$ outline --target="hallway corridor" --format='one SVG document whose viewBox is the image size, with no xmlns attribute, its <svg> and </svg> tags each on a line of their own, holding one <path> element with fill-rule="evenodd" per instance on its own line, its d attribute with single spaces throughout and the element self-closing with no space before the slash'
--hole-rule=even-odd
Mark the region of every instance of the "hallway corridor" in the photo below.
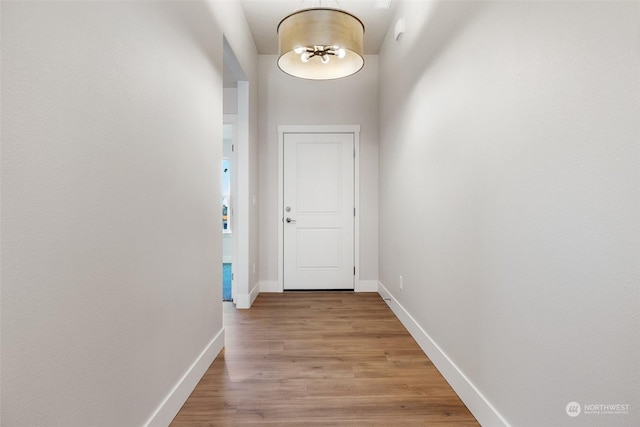
<svg viewBox="0 0 640 427">
<path fill-rule="evenodd" d="M 378 294 L 355 293 L 286 293 L 282 294 L 260 294 L 251 310 L 236 310 L 231 303 L 225 303 L 226 347 L 211 366 L 174 420 L 172 426 L 269 425 L 385 426 L 394 425 L 425 425 L 478 426 L 475 419 Z"/>
</svg>

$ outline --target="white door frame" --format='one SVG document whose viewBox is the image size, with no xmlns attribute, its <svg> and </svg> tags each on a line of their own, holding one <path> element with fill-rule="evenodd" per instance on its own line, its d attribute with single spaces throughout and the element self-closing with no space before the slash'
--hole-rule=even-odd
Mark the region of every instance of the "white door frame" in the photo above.
<svg viewBox="0 0 640 427">
<path fill-rule="evenodd" d="M 359 292 L 359 279 L 360 275 L 359 256 L 360 251 L 359 244 L 360 225 L 359 220 L 360 216 L 359 199 L 359 145 L 360 125 L 280 125 L 277 127 L 278 135 L 278 257 L 278 288 L 274 291 L 283 292 L 284 280 L 284 209 L 283 205 L 284 197 L 284 135 L 288 133 L 349 133 L 354 135 L 354 204 L 355 208 L 354 229 L 354 264 L 355 268 L 354 283 L 354 291 Z"/>
</svg>

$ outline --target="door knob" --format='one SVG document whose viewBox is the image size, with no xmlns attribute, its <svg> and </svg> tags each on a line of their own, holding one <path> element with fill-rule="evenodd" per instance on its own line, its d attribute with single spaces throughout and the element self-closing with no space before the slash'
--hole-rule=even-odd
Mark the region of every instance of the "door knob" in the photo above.
<svg viewBox="0 0 640 427">
<path fill-rule="evenodd" d="M 286 220 L 287 223 L 294 223 L 297 221 L 295 220 L 294 220 L 289 217 L 287 217 Z"/>
</svg>

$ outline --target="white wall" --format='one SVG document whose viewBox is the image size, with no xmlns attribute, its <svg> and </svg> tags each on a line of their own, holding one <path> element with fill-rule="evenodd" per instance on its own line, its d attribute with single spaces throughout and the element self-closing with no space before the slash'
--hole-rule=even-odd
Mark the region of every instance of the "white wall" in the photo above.
<svg viewBox="0 0 640 427">
<path fill-rule="evenodd" d="M 329 81 L 309 81 L 292 77 L 282 72 L 276 65 L 277 56 L 272 55 L 259 55 L 260 157 L 259 171 L 260 175 L 260 281 L 265 282 L 276 282 L 278 271 L 277 259 L 278 243 L 278 172 L 278 125 L 319 125 L 350 124 L 361 125 L 360 144 L 360 281 L 377 280 L 377 252 L 378 246 L 377 237 L 378 217 L 377 213 L 378 117 L 378 56 L 366 56 L 364 68 L 358 73 L 347 78 Z"/>
<path fill-rule="evenodd" d="M 397 301 L 396 308 L 405 309 L 504 419 L 513 426 L 604 425 L 638 425 L 640 338 L 638 333 L 640 256 L 639 153 L 640 128 L 639 35 L 640 2 L 402 2 L 397 13 L 406 20 L 406 33 L 398 44 L 388 36 L 380 56 L 380 281 Z M 581 415 L 575 421 L 565 413 L 565 405 L 573 400 L 583 404 L 631 404 L 630 415 Z M 488 412 L 475 403 L 483 399 L 462 393 L 476 408 L 476 414 Z M 481 415 L 483 425 L 500 425 L 499 417 Z M 397 286 L 400 274 L 404 279 L 404 291 Z"/>
<path fill-rule="evenodd" d="M 202 2 L 2 2 L 2 390 L 2 426 L 104 426 L 165 425 L 223 344 L 221 292 L 220 170 L 222 123 L 222 30 L 233 44 L 243 47 L 252 39 L 244 29 L 241 8 L 236 4 L 208 6 Z M 245 49 L 246 62 L 256 61 L 255 49 Z"/>
<path fill-rule="evenodd" d="M 238 90 L 235 88 L 224 88 L 223 93 L 223 110 L 224 114 L 237 114 L 238 110 Z"/>
</svg>

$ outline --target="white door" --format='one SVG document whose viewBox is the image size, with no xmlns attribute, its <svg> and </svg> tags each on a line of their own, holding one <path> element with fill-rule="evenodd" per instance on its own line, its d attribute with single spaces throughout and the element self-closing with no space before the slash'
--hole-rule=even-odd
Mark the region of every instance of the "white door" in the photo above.
<svg viewBox="0 0 640 427">
<path fill-rule="evenodd" d="M 283 197 L 284 232 L 283 241 L 284 256 L 283 283 L 285 290 L 309 290 L 354 289 L 354 133 L 324 133 L 304 134 L 286 133 L 284 137 L 283 148 L 284 152 Z"/>
</svg>

